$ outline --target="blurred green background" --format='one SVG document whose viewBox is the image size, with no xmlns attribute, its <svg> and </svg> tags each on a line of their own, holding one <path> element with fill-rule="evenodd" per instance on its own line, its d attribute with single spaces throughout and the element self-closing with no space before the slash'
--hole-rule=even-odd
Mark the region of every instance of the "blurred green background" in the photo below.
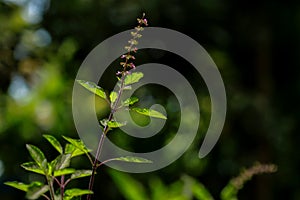
<svg viewBox="0 0 300 200">
<path fill-rule="evenodd" d="M 28 160 L 29 156 L 25 148 L 26 143 L 37 145 L 46 152 L 49 158 L 55 157 L 55 153 L 43 138 L 41 134 L 52 134 L 61 140 L 61 135 L 78 138 L 72 117 L 71 102 L 72 89 L 77 71 L 82 61 L 95 46 L 110 36 L 132 28 L 136 25 L 136 18 L 145 12 L 151 26 L 170 28 L 181 32 L 193 38 L 203 46 L 215 61 L 222 75 L 226 89 L 228 101 L 228 110 L 225 126 L 219 141 L 211 153 L 205 158 L 200 160 L 197 155 L 201 140 L 209 122 L 210 110 L 210 100 L 204 83 L 194 86 L 198 96 L 202 120 L 197 139 L 185 154 L 178 160 L 169 166 L 159 171 L 143 174 L 125 174 L 105 167 L 101 168 L 97 176 L 95 186 L 95 199 L 175 199 L 183 193 L 189 200 L 189 183 L 187 175 L 204 184 L 217 200 L 224 185 L 244 167 L 248 167 L 257 161 L 278 164 L 278 173 L 254 177 L 239 194 L 239 199 L 246 200 L 289 199 L 293 200 L 300 199 L 300 157 L 298 151 L 300 141 L 299 130 L 300 109 L 298 105 L 300 98 L 300 1 L 285 3 L 281 1 L 188 0 L 184 1 L 174 0 L 125 0 L 121 1 L 111 0 L 0 0 L 0 200 L 24 199 L 24 194 L 2 184 L 3 182 L 13 180 L 28 182 L 39 177 L 26 173 L 19 165 Z M 164 130 L 167 135 L 162 142 L 159 137 L 143 142 L 124 139 L 119 139 L 120 144 L 129 149 L 149 150 L 157 148 L 158 140 L 162 144 L 169 139 L 176 128 L 176 112 L 168 93 L 163 89 L 149 86 L 148 90 L 140 91 L 140 98 L 146 96 L 156 102 L 165 103 L 172 118 Z M 195 76 L 190 67 L 176 56 L 161 51 L 142 51 L 137 54 L 137 64 L 155 60 L 177 68 L 184 65 L 183 73 L 194 83 L 201 81 L 201 76 Z M 112 89 L 115 82 L 112 69 L 100 84 L 107 89 Z M 75 160 L 73 164 L 82 168 L 89 168 L 88 161 L 84 158 Z M 100 116 L 104 116 L 108 109 L 100 101 L 98 108 Z M 87 180 L 76 184 L 83 188 L 88 184 Z"/>
</svg>

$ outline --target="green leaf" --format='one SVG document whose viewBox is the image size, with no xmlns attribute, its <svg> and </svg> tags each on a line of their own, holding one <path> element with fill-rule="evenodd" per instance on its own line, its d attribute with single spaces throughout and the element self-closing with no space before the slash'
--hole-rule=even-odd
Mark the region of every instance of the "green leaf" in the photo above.
<svg viewBox="0 0 300 200">
<path fill-rule="evenodd" d="M 65 195 L 71 197 L 80 196 L 89 194 L 93 194 L 93 191 L 80 189 L 76 188 L 72 189 L 69 189 L 65 191 Z"/>
<path fill-rule="evenodd" d="M 77 170 L 71 175 L 71 179 L 75 179 L 84 177 L 91 176 L 92 174 L 92 170 Z"/>
<path fill-rule="evenodd" d="M 134 83 L 136 83 L 144 76 L 142 72 L 133 72 L 133 73 L 126 75 L 125 80 L 124 82 L 125 86 L 130 85 Z"/>
<path fill-rule="evenodd" d="M 69 166 L 70 164 L 71 158 L 71 154 L 62 154 L 60 155 L 55 159 L 51 162 L 51 166 L 52 166 L 54 170 L 58 170 L 63 169 Z"/>
<path fill-rule="evenodd" d="M 222 190 L 220 196 L 221 200 L 238 200 L 237 196 L 238 192 L 238 189 L 235 187 L 230 183 L 228 183 Z"/>
<path fill-rule="evenodd" d="M 82 140 L 78 139 L 74 139 L 64 136 L 62 137 L 69 142 L 75 147 L 79 150 L 83 152 L 84 153 L 77 152 L 79 151 L 75 152 L 79 155 L 83 154 L 83 153 L 86 154 L 92 150 L 87 149 Z M 67 153 L 71 153 L 73 158 L 75 155 L 74 156 L 74 151 L 76 151 L 75 149 L 73 152 L 64 152 Z M 68 151 L 71 149 L 67 149 Z M 69 146 L 68 148 L 70 148 Z"/>
<path fill-rule="evenodd" d="M 132 105 L 140 100 L 137 98 L 138 97 L 133 96 L 127 99 L 123 102 L 123 106 L 127 106 Z"/>
<path fill-rule="evenodd" d="M 26 198 L 28 199 L 35 200 L 33 199 L 38 199 L 41 195 L 45 193 L 49 190 L 49 186 L 47 185 L 43 185 L 43 184 L 39 182 L 35 182 L 31 184 L 30 185 L 26 194 Z"/>
<path fill-rule="evenodd" d="M 41 169 L 41 167 L 34 162 L 26 162 L 28 163 L 24 163 L 20 166 L 22 167 L 26 170 L 29 171 L 44 175 L 46 174 L 45 171 L 46 170 Z"/>
<path fill-rule="evenodd" d="M 107 126 L 108 121 L 109 120 L 105 118 L 105 119 L 100 120 L 100 124 L 104 127 Z"/>
<path fill-rule="evenodd" d="M 13 182 L 5 182 L 4 184 L 15 188 L 21 190 L 25 192 L 27 192 L 26 197 L 28 199 L 37 199 L 43 194 L 49 190 L 48 186 L 43 184 L 43 183 L 37 181 L 33 182 L 30 184 L 26 184 L 19 182 L 15 182 L 15 181 Z"/>
<path fill-rule="evenodd" d="M 118 96 L 118 93 L 114 91 L 113 90 L 110 94 L 110 99 L 111 103 L 114 103 L 116 100 Z"/>
<path fill-rule="evenodd" d="M 60 170 L 54 171 L 54 175 L 55 177 L 69 174 L 73 174 L 76 170 L 71 168 L 65 168 Z"/>
<path fill-rule="evenodd" d="M 143 115 L 156 118 L 167 119 L 167 117 L 163 114 L 155 110 L 144 108 L 132 108 L 131 110 Z"/>
<path fill-rule="evenodd" d="M 63 149 L 60 143 L 54 136 L 50 135 L 43 135 L 44 138 L 47 139 L 50 144 L 61 154 L 63 153 Z"/>
<path fill-rule="evenodd" d="M 100 119 L 100 123 L 103 127 L 108 126 L 110 128 L 116 128 L 121 127 L 126 125 L 126 122 L 109 121 L 107 120 L 109 119 L 102 119 L 101 121 Z"/>
<path fill-rule="evenodd" d="M 85 154 L 85 152 L 79 149 L 72 144 L 66 144 L 65 149 L 65 153 L 73 155 L 71 157 L 73 158 L 74 157 Z"/>
<path fill-rule="evenodd" d="M 126 125 L 126 122 L 120 122 L 112 121 L 108 121 L 107 124 L 108 127 L 111 128 L 116 128 L 121 127 Z"/>
<path fill-rule="evenodd" d="M 26 192 L 28 191 L 29 185 L 27 184 L 25 184 L 21 182 L 11 181 L 13 182 L 5 182 L 4 184 L 15 188 Z"/>
<path fill-rule="evenodd" d="M 122 161 L 124 162 L 139 163 L 153 163 L 152 161 L 144 158 L 138 157 L 126 156 L 124 157 L 114 158 L 110 160 Z"/>
<path fill-rule="evenodd" d="M 55 165 L 54 161 L 50 162 L 52 163 L 47 163 L 48 167 L 47 175 L 51 176 L 53 173 Z"/>
<path fill-rule="evenodd" d="M 41 169 L 46 170 L 47 170 L 46 167 L 45 163 L 47 163 L 46 159 L 42 151 L 37 147 L 33 145 L 27 144 L 26 147 L 28 150 L 31 156 L 35 162 L 39 165 Z"/>
<path fill-rule="evenodd" d="M 98 96 L 102 98 L 106 99 L 106 95 L 103 89 L 96 84 L 96 83 L 88 81 L 82 80 L 76 80 L 78 83 L 82 85 L 82 86 Z"/>
<path fill-rule="evenodd" d="M 76 197 L 74 197 L 64 196 L 64 200 L 82 200 L 80 196 Z M 61 199 L 56 199 L 59 200 Z"/>
</svg>

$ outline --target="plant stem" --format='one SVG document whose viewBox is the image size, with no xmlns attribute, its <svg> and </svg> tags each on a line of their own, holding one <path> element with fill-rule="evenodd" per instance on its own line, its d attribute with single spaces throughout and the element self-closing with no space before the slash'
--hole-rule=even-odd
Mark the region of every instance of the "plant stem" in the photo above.
<svg viewBox="0 0 300 200">
<path fill-rule="evenodd" d="M 46 178 L 49 186 L 50 196 L 51 196 L 51 200 L 55 200 L 55 196 L 53 184 L 53 179 L 51 177 L 47 176 Z"/>
<path fill-rule="evenodd" d="M 137 48 L 133 49 L 134 44 L 133 42 L 129 45 L 128 49 L 127 54 L 125 62 L 122 64 L 123 68 L 122 74 L 120 82 L 121 82 L 116 101 L 111 105 L 111 111 L 108 118 L 108 122 L 112 120 L 115 112 L 117 111 L 119 102 L 121 98 L 124 89 L 125 83 L 125 78 L 128 73 L 127 70 L 128 64 L 132 49 L 135 53 Z M 92 165 L 92 174 L 90 178 L 89 184 L 89 188 L 88 189 L 92 191 L 94 183 L 96 171 L 99 166 L 98 164 L 102 149 L 106 135 L 109 130 L 109 128 L 107 124 L 106 124 L 104 128 L 100 139 L 98 145 L 96 152 L 95 159 Z M 137 30 L 135 35 L 134 35 L 132 40 L 134 40 L 138 38 L 138 33 L 142 30 L 141 27 L 143 24 L 147 26 L 148 24 L 147 25 L 147 20 L 145 19 L 146 21 L 144 21 L 145 14 L 143 12 L 143 16 L 142 19 L 138 19 L 139 23 L 135 30 Z M 91 194 L 87 194 L 87 200 L 91 200 Z"/>
<path fill-rule="evenodd" d="M 65 182 L 65 177 L 63 174 L 61 177 L 60 189 L 61 199 L 62 200 L 64 199 L 64 193 L 65 185 L 64 180 Z"/>
<path fill-rule="evenodd" d="M 95 176 L 96 171 L 98 167 L 98 163 L 101 153 L 104 142 L 104 140 L 109 129 L 110 128 L 106 125 L 101 136 L 97 149 L 94 162 L 93 163 L 92 170 L 92 174 L 90 178 L 89 184 L 89 188 L 87 189 L 92 190 L 93 188 L 93 187 Z M 126 73 L 126 68 L 124 68 L 124 70 L 122 74 L 121 83 L 120 89 L 119 89 L 117 98 L 114 105 L 112 107 L 110 114 L 108 118 L 108 121 L 111 121 L 116 110 L 118 104 L 120 100 L 121 96 L 123 92 L 125 79 Z M 87 196 L 87 200 L 90 200 L 91 198 L 91 194 L 88 194 Z"/>
<path fill-rule="evenodd" d="M 41 195 L 48 200 L 51 200 L 49 197 L 44 194 Z"/>
</svg>

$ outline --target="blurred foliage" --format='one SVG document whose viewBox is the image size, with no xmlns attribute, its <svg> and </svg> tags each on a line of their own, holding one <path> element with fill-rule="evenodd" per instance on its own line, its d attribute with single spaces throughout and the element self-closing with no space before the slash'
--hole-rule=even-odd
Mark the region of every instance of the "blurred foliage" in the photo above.
<svg viewBox="0 0 300 200">
<path fill-rule="evenodd" d="M 183 175 L 180 179 L 175 182 L 168 185 L 165 185 L 160 178 L 154 176 L 149 180 L 148 184 L 148 190 L 135 180 L 128 175 L 120 172 L 112 171 L 111 169 L 111 174 L 114 181 L 126 200 L 139 200 L 141 199 L 146 200 L 150 199 L 155 200 L 189 200 L 193 199 L 202 200 L 215 200 L 210 193 L 200 181 L 194 178 L 187 175 Z M 264 164 L 256 163 L 256 164 L 240 173 L 240 175 L 230 180 L 225 186 L 220 193 L 220 199 L 225 200 L 238 200 L 237 196 L 238 192 L 242 189 L 244 184 L 248 181 L 255 175 L 266 173 L 272 173 L 276 172 L 277 168 L 275 165 L 269 164 Z"/>
<path fill-rule="evenodd" d="M 201 160 L 197 156 L 201 140 L 209 122 L 210 110 L 210 100 L 204 82 L 185 61 L 167 52 L 155 51 L 141 51 L 137 58 L 137 64 L 152 61 L 170 65 L 188 77 L 197 92 L 202 114 L 199 133 L 194 143 L 181 158 L 171 165 L 159 171 L 145 174 L 124 175 L 133 179 L 132 184 L 140 188 L 149 187 L 173 188 L 169 194 L 175 196 L 181 191 L 182 183 L 174 184 L 185 174 L 201 181 L 214 197 L 218 196 L 219 192 L 229 179 L 237 174 L 242 166 L 249 166 L 255 161 L 276 163 L 279 170 L 275 175 L 255 177 L 239 194 L 239 199 L 300 199 L 299 173 L 300 161 L 297 149 L 300 140 L 298 119 L 300 111 L 298 106 L 300 87 L 299 69 L 300 35 L 300 2 L 285 3 L 271 0 L 255 1 L 212 0 L 192 1 L 166 0 L 162 1 L 130 0 L 121 1 L 109 0 L 51 0 L 0 0 L 0 198 L 6 200 L 21 199 L 24 195 L 1 184 L 8 180 L 26 181 L 34 179 L 33 175 L 28 176 L 18 166 L 29 158 L 25 150 L 25 143 L 39 144 L 44 151 L 50 151 L 42 139 L 42 134 L 64 135 L 77 137 L 72 117 L 71 102 L 72 88 L 77 70 L 85 57 L 95 46 L 108 37 L 133 27 L 136 19 L 142 12 L 146 12 L 151 26 L 165 27 L 180 31 L 196 40 L 207 50 L 218 66 L 225 84 L 228 98 L 228 110 L 226 123 L 221 138 L 209 156 Z M 150 88 L 138 90 L 140 99 L 145 97 L 145 104 L 159 102 L 165 105 L 173 123 L 169 123 L 164 129 L 166 134 L 158 134 L 149 141 L 131 139 L 121 133 L 110 136 L 127 149 L 144 151 L 158 148 L 152 144 L 164 145 L 176 132 L 178 116 L 175 99 L 163 89 L 158 90 Z M 96 181 L 95 196 L 105 199 L 122 199 L 122 194 L 115 189 L 123 176 L 109 175 L 105 167 L 98 176 Z M 98 115 L 103 117 L 107 111 L 107 105 L 100 100 L 97 100 Z M 99 84 L 105 88 L 111 89 L 115 82 L 109 78 L 103 78 Z M 76 164 L 84 168 L 89 164 L 77 159 Z M 115 69 L 111 67 L 106 77 L 114 77 Z M 153 189 L 153 196 L 161 194 Z"/>
</svg>

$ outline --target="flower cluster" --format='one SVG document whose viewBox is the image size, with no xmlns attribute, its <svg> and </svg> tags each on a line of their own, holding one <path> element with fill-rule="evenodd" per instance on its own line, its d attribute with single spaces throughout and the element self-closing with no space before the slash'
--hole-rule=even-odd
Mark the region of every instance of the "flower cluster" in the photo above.
<svg viewBox="0 0 300 200">
<path fill-rule="evenodd" d="M 128 52 L 120 57 L 125 60 L 119 63 L 123 67 L 123 71 L 121 72 L 119 71 L 115 74 L 118 75 L 122 75 L 129 74 L 129 70 L 128 72 L 127 69 L 135 69 L 136 67 L 133 62 L 134 59 L 135 61 L 135 57 L 132 55 L 132 52 L 136 53 L 138 49 L 137 48 L 138 43 L 137 39 L 141 38 L 143 36 L 139 33 L 144 30 L 143 26 L 148 26 L 148 22 L 146 18 L 145 17 L 145 13 L 143 13 L 143 15 L 141 19 L 137 18 L 138 24 L 139 25 L 135 27 L 135 31 L 133 32 L 131 32 L 132 40 L 131 38 L 128 42 L 129 46 L 125 46 L 125 50 Z"/>
<path fill-rule="evenodd" d="M 273 164 L 261 164 L 257 163 L 252 167 L 243 171 L 239 176 L 231 180 L 231 184 L 237 189 L 241 189 L 246 181 L 250 180 L 254 175 L 266 173 L 273 173 L 277 171 L 277 166 Z"/>
</svg>

